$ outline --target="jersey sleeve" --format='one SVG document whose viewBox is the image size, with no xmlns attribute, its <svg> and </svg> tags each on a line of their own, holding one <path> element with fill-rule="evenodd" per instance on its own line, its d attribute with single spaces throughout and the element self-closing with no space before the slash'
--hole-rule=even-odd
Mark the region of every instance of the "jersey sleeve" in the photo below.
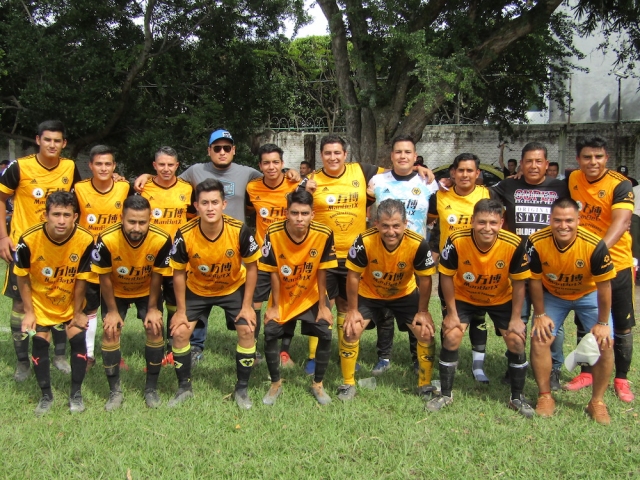
<svg viewBox="0 0 640 480">
<path fill-rule="evenodd" d="M 503 180 L 488 188 L 489 192 L 490 192 L 491 198 L 498 199 L 502 199 L 504 196 L 506 192 L 505 185 L 505 180 Z"/>
<path fill-rule="evenodd" d="M 509 270 L 510 278 L 513 280 L 524 280 L 531 277 L 528 258 L 525 247 L 527 242 L 523 239 L 515 250 L 511 260 Z"/>
<path fill-rule="evenodd" d="M 255 208 L 251 200 L 251 198 L 248 190 L 246 191 L 245 192 L 245 204 L 246 208 L 253 210 L 255 210 Z"/>
<path fill-rule="evenodd" d="M 261 253 L 258 245 L 253 235 L 247 226 L 243 224 L 241 228 L 239 236 L 240 246 L 240 251 L 242 258 L 245 263 L 250 263 L 258 261 L 260 257 Z"/>
<path fill-rule="evenodd" d="M 346 267 L 350 270 L 361 273 L 365 270 L 368 264 L 368 259 L 365 246 L 362 240 L 361 234 L 357 236 L 352 246 L 349 250 L 346 262 Z"/>
<path fill-rule="evenodd" d="M 632 185 L 630 181 L 626 180 L 619 183 L 615 188 L 613 194 L 612 209 L 625 209 L 633 211 L 634 207 L 634 197 Z"/>
<path fill-rule="evenodd" d="M 370 180 L 377 174 L 385 172 L 384 171 L 384 169 L 370 164 L 361 163 L 359 164 L 365 177 L 367 184 L 369 184 Z"/>
<path fill-rule="evenodd" d="M 165 276 L 170 276 L 172 273 L 170 266 L 170 256 L 172 245 L 171 238 L 168 237 L 156 256 L 153 269 L 155 272 Z"/>
<path fill-rule="evenodd" d="M 16 247 L 14 258 L 14 273 L 18 276 L 26 276 L 29 274 L 31 253 L 29 248 L 22 237 L 21 237 Z"/>
<path fill-rule="evenodd" d="M 277 263 L 274 251 L 273 250 L 270 235 L 267 231 L 263 245 L 261 249 L 261 256 L 259 262 L 259 266 L 261 270 L 268 272 L 277 272 Z"/>
<path fill-rule="evenodd" d="M 428 242 L 424 238 L 420 244 L 416 252 L 414 260 L 414 270 L 418 276 L 428 276 L 432 275 L 436 273 L 436 266 L 433 260 Z"/>
<path fill-rule="evenodd" d="M 94 250 L 91 255 L 92 263 L 91 268 L 93 272 L 100 274 L 109 274 L 112 270 L 112 263 L 111 254 L 109 250 L 105 244 L 101 236 L 99 236 Z"/>
<path fill-rule="evenodd" d="M 0 178 L 0 191 L 9 195 L 12 195 L 19 184 L 20 178 L 20 173 L 19 162 L 15 161 L 16 162 L 11 163 Z"/>
<path fill-rule="evenodd" d="M 439 191 L 439 183 L 438 181 L 434 179 L 435 180 L 430 183 L 426 184 L 430 195 L 430 198 L 435 195 L 436 192 Z M 426 183 L 426 179 L 425 182 Z"/>
<path fill-rule="evenodd" d="M 186 246 L 182 233 L 179 229 L 175 234 L 175 238 L 170 252 L 170 264 L 171 268 L 178 270 L 184 270 L 186 269 L 189 258 Z"/>
<path fill-rule="evenodd" d="M 529 266 L 531 274 L 531 278 L 536 279 L 541 279 L 542 275 L 542 266 L 539 255 L 536 249 L 534 244 L 527 238 L 525 249 L 529 262 Z"/>
<path fill-rule="evenodd" d="M 82 280 L 86 280 L 93 277 L 95 278 L 95 274 L 92 270 L 92 254 L 95 247 L 91 240 L 87 245 L 80 259 L 78 267 L 78 273 L 76 278 Z"/>
<path fill-rule="evenodd" d="M 336 258 L 333 232 L 331 232 L 326 241 L 324 249 L 322 253 L 320 262 L 319 269 L 323 269 L 336 268 L 338 267 L 337 256 Z"/>
<path fill-rule="evenodd" d="M 616 274 L 614 266 L 608 249 L 604 241 L 600 240 L 598 243 L 591 256 L 591 272 L 596 283 L 602 282 L 614 278 Z"/>
<path fill-rule="evenodd" d="M 250 167 L 246 167 L 251 169 L 249 181 L 254 179 L 263 177 L 263 174 L 260 172 Z"/>
<path fill-rule="evenodd" d="M 82 179 L 81 175 L 76 164 L 74 164 L 74 172 L 73 177 L 72 186 L 81 181 Z"/>
<path fill-rule="evenodd" d="M 440 262 L 438 267 L 438 271 L 443 274 L 449 276 L 454 276 L 458 268 L 458 257 L 457 250 L 454 243 L 448 238 L 442 250 L 440 258 Z"/>
<path fill-rule="evenodd" d="M 434 192 L 436 193 L 429 198 L 428 214 L 434 216 L 438 216 L 437 207 L 437 192 Z"/>
</svg>

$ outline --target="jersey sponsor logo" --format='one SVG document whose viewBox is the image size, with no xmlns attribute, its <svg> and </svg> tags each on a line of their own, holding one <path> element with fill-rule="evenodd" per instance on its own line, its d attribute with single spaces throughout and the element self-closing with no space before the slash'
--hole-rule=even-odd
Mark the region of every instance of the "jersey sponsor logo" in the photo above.
<svg viewBox="0 0 640 480">
<path fill-rule="evenodd" d="M 32 193 L 33 197 L 37 199 L 39 199 L 43 198 L 44 194 L 44 190 L 40 188 L 35 188 Z"/>
<path fill-rule="evenodd" d="M 334 220 L 336 225 L 340 230 L 341 231 L 347 231 L 348 228 L 352 225 L 354 221 L 354 217 L 352 217 L 347 220 L 349 221 L 341 220 L 337 218 Z"/>
<path fill-rule="evenodd" d="M 384 275 L 384 273 L 376 270 L 377 271 L 373 271 L 372 274 L 376 279 L 381 279 Z"/>
<path fill-rule="evenodd" d="M 333 205 L 336 203 L 336 199 L 335 195 L 328 195 L 326 198 L 326 203 L 329 205 Z"/>
<path fill-rule="evenodd" d="M 258 242 L 252 241 L 249 248 L 250 253 L 252 253 L 256 251 L 259 247 L 257 243 Z"/>
<path fill-rule="evenodd" d="M 502 260 L 498 260 L 495 265 L 497 267 L 495 268 L 501 269 L 505 267 L 505 262 Z"/>
<path fill-rule="evenodd" d="M 44 267 L 41 272 L 43 276 L 49 278 L 53 276 L 53 269 L 50 267 Z"/>
<path fill-rule="evenodd" d="M 558 279 L 557 275 L 556 275 L 552 273 L 547 273 L 546 275 L 550 280 L 555 281 Z"/>
<path fill-rule="evenodd" d="M 227 251 L 226 249 L 225 255 L 230 258 L 234 256 L 235 254 L 234 250 L 230 249 L 228 249 Z"/>
<path fill-rule="evenodd" d="M 314 258 L 318 255 L 318 251 L 315 249 L 311 249 L 309 253 L 310 257 Z"/>
<path fill-rule="evenodd" d="M 284 275 L 286 277 L 290 276 L 292 272 L 292 269 L 287 265 L 283 265 L 280 270 L 283 276 Z"/>
<path fill-rule="evenodd" d="M 269 255 L 271 243 L 269 242 L 264 244 L 261 250 L 262 252 L 263 257 L 267 257 Z"/>
<path fill-rule="evenodd" d="M 584 260 L 580 259 L 577 259 L 575 263 L 576 267 L 578 268 L 582 268 L 586 265 L 585 264 Z"/>
<path fill-rule="evenodd" d="M 454 246 L 453 244 L 449 244 L 447 245 L 446 245 L 441 253 L 441 255 L 444 260 L 448 260 L 449 256 L 451 250 L 453 250 Z"/>
<path fill-rule="evenodd" d="M 263 207 L 264 208 L 260 208 L 259 212 L 260 216 L 264 218 L 268 217 L 269 211 L 267 208 Z"/>
<path fill-rule="evenodd" d="M 476 278 L 474 274 L 470 272 L 465 272 L 462 276 L 465 281 L 469 283 L 470 283 L 476 280 L 474 279 Z"/>
<path fill-rule="evenodd" d="M 87 223 L 91 225 L 95 224 L 97 220 L 97 218 L 95 214 L 89 214 L 87 217 Z"/>
<path fill-rule="evenodd" d="M 200 272 L 204 273 L 208 273 L 210 270 L 209 266 L 207 265 L 200 265 L 197 267 Z"/>
<path fill-rule="evenodd" d="M 157 219 L 162 217 L 162 210 L 158 208 L 154 208 L 152 212 L 152 214 L 153 218 Z"/>
<path fill-rule="evenodd" d="M 354 245 L 349 250 L 348 254 L 350 258 L 356 258 L 357 254 L 357 250 Z"/>
<path fill-rule="evenodd" d="M 70 261 L 76 263 L 74 262 L 78 262 L 79 258 L 78 254 L 72 253 L 69 258 Z"/>
<path fill-rule="evenodd" d="M 155 256 L 153 254 L 150 254 L 146 255 L 146 260 L 150 262 L 153 262 L 155 260 Z"/>
<path fill-rule="evenodd" d="M 458 219 L 456 215 L 452 214 L 447 217 L 447 222 L 451 225 L 456 224 L 458 221 Z"/>
<path fill-rule="evenodd" d="M 128 268 L 124 266 L 119 266 L 121 267 L 118 267 L 116 271 L 117 271 L 118 274 L 123 275 L 123 276 L 128 274 L 129 273 L 129 269 Z"/>
</svg>

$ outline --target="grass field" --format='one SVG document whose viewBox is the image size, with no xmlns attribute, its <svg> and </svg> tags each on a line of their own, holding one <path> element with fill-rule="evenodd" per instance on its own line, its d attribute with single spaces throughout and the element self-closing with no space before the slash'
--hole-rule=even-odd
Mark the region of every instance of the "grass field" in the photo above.
<svg viewBox="0 0 640 480">
<path fill-rule="evenodd" d="M 32 414 L 40 394 L 33 376 L 21 385 L 12 380 L 15 359 L 8 326 L 9 300 L 0 298 L 0 381 L 3 385 L 0 400 L 0 441 L 5 451 L 0 467 L 0 478 L 133 478 L 248 478 L 334 478 L 338 479 L 471 478 L 640 478 L 640 424 L 635 404 L 623 404 L 609 391 L 606 397 L 612 419 L 611 427 L 601 427 L 581 413 L 589 398 L 589 392 L 557 393 L 557 415 L 550 419 L 523 419 L 505 406 L 510 390 L 498 382 L 505 368 L 503 341 L 490 334 L 486 369 L 493 383 L 487 386 L 475 384 L 470 371 L 471 357 L 468 340 L 463 344 L 454 393 L 454 404 L 437 414 L 428 414 L 414 391 L 417 380 L 411 370 L 406 334 L 397 334 L 392 369 L 378 379 L 375 391 L 360 390 L 354 402 L 343 404 L 335 398 L 335 389 L 341 382 L 336 346 L 324 383 L 335 401 L 327 407 L 318 406 L 309 391 L 310 380 L 301 369 L 306 355 L 306 338 L 295 336 L 291 352 L 297 368 L 284 371 L 284 393 L 273 408 L 260 403 L 269 386 L 266 363 L 256 366 L 249 386 L 255 408 L 241 412 L 229 397 L 235 381 L 235 333 L 225 331 L 220 313 L 212 317 L 204 360 L 192 375 L 195 399 L 173 410 L 165 406 L 177 388 L 175 374 L 171 367 L 162 370 L 159 387 L 164 405 L 153 411 L 144 406 L 144 333 L 140 323 L 130 313 L 122 337 L 122 351 L 131 371 L 121 373 L 126 401 L 121 410 L 107 414 L 103 408 L 109 391 L 100 361 L 87 377 L 83 389 L 87 412 L 76 416 L 68 414 L 67 400 L 70 378 L 53 369 L 52 380 L 56 402 L 50 415 L 38 419 Z M 376 361 L 374 332 L 365 332 L 361 346 L 359 379 L 367 377 Z M 638 395 L 639 341 L 630 378 Z M 535 399 L 537 391 L 530 371 L 524 394 Z M 565 354 L 575 343 L 575 328 L 568 327 Z M 437 300 L 431 302 L 432 312 L 438 311 Z M 572 378 L 569 372 L 563 371 L 563 381 Z"/>
</svg>

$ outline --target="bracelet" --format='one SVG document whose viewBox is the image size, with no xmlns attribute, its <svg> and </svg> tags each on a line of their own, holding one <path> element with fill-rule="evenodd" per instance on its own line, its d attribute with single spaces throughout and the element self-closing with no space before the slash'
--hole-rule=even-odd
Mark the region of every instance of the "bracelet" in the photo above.
<svg viewBox="0 0 640 480">
<path fill-rule="evenodd" d="M 534 319 L 539 318 L 543 316 L 547 316 L 546 312 L 543 312 L 543 313 L 536 315 L 533 316 Z"/>
<path fill-rule="evenodd" d="M 597 322 L 597 325 L 604 326 L 609 326 L 608 322 L 606 323 L 601 322 Z"/>
</svg>

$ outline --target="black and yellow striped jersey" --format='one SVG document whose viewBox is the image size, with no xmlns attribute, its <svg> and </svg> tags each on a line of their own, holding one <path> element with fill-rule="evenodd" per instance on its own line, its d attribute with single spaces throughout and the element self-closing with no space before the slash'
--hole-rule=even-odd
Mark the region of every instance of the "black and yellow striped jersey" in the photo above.
<svg viewBox="0 0 640 480">
<path fill-rule="evenodd" d="M 191 184 L 180 178 L 170 187 L 162 187 L 155 182 L 155 176 L 146 182 L 141 195 L 149 201 L 151 208 L 152 224 L 162 229 L 173 238 L 178 229 L 183 226 L 188 222 L 187 209 L 191 206 L 193 188 Z"/>
<path fill-rule="evenodd" d="M 75 184 L 74 189 L 75 194 L 78 201 L 79 211 L 78 223 L 92 233 L 96 239 L 99 234 L 107 228 L 121 221 L 122 213 L 122 206 L 126 198 L 130 195 L 134 193 L 131 187 L 127 181 L 122 181 L 114 182 L 111 189 L 106 192 L 99 192 L 94 186 L 91 179 L 86 179 Z"/>
</svg>

